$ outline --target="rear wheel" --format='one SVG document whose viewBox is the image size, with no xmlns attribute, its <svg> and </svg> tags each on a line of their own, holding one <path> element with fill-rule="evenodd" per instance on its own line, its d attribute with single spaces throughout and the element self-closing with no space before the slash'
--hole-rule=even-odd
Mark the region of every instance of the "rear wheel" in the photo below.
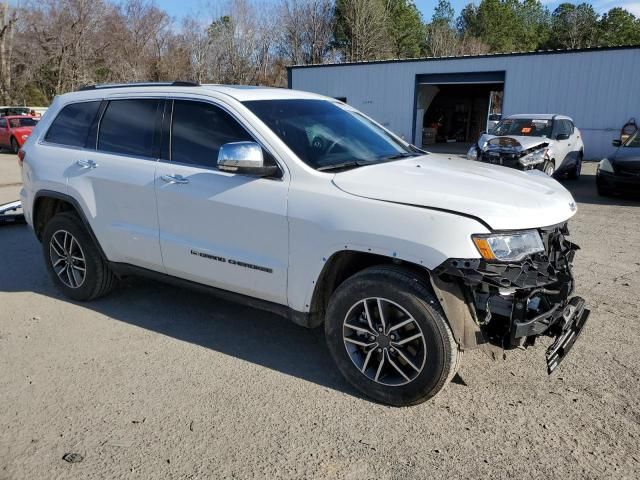
<svg viewBox="0 0 640 480">
<path fill-rule="evenodd" d="M 11 152 L 15 154 L 17 154 L 19 150 L 19 146 L 17 141 L 16 141 L 15 137 L 11 137 L 10 143 L 11 145 Z"/>
<path fill-rule="evenodd" d="M 443 312 L 435 297 L 416 275 L 407 270 L 392 266 L 380 266 L 366 269 L 345 281 L 333 294 L 329 303 L 325 325 L 326 337 L 330 351 L 340 371 L 351 384 L 366 395 L 383 403 L 396 406 L 406 406 L 421 403 L 438 393 L 454 375 L 458 366 L 459 355 L 458 348 Z"/>
<path fill-rule="evenodd" d="M 113 289 L 117 282 L 117 278 L 111 270 L 87 231 L 81 220 L 73 212 L 64 212 L 56 215 L 46 224 L 42 238 L 43 252 L 46 265 L 51 277 L 58 288 L 67 296 L 73 299 L 82 301 L 89 300 L 105 295 Z"/>
</svg>

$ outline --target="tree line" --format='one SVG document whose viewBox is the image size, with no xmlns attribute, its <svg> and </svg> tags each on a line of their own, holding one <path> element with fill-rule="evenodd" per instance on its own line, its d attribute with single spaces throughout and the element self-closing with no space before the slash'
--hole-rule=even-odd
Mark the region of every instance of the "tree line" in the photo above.
<svg viewBox="0 0 640 480">
<path fill-rule="evenodd" d="M 470 3 L 457 16 L 449 0 L 439 0 L 430 19 L 425 19 L 411 0 L 228 0 L 200 14 L 176 20 L 150 0 L 27 0 L 16 8 L 0 2 L 0 104 L 47 105 L 55 95 L 74 90 L 85 84 L 140 81 L 189 80 L 206 83 L 286 85 L 286 65 L 432 56 L 470 55 L 490 53 L 640 44 L 640 18 L 617 6 L 600 16 L 589 3 L 574 4 L 564 3 L 551 11 L 538 0 L 481 0 L 478 4 Z"/>
</svg>

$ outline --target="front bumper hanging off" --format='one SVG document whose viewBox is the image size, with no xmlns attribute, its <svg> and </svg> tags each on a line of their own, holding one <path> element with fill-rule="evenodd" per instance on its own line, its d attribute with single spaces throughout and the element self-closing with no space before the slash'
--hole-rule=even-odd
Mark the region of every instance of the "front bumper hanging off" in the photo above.
<svg viewBox="0 0 640 480">
<path fill-rule="evenodd" d="M 584 327 L 590 313 L 583 298 L 572 295 L 574 290 L 574 281 L 571 269 L 573 259 L 579 247 L 565 239 L 568 232 L 566 225 L 540 229 L 546 252 L 530 256 L 522 262 L 504 263 L 493 263 L 478 259 L 448 259 L 433 272 L 442 280 L 448 282 L 457 282 L 464 293 L 473 318 L 483 337 L 477 346 L 485 343 L 505 350 L 533 345 L 537 337 L 542 335 L 554 338 L 553 343 L 546 352 L 547 373 L 552 373 L 566 356 Z"/>
<path fill-rule="evenodd" d="M 566 356 L 574 344 L 581 332 L 590 314 L 590 310 L 585 307 L 585 301 L 580 297 L 575 297 L 570 301 L 563 314 L 563 323 L 561 331 L 557 336 L 552 345 L 547 349 L 546 354 L 547 370 L 550 375 Z"/>
</svg>

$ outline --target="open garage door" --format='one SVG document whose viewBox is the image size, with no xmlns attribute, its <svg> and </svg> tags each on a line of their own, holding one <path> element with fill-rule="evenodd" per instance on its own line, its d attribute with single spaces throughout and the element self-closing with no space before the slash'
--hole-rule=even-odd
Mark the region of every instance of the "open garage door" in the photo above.
<svg viewBox="0 0 640 480">
<path fill-rule="evenodd" d="M 468 73 L 438 74 L 416 75 L 416 95 L 414 143 L 418 146 L 436 151 L 446 151 L 450 153 L 464 153 L 470 144 L 477 140 L 481 134 L 497 122 L 501 118 L 504 86 L 504 72 L 472 72 Z"/>
</svg>

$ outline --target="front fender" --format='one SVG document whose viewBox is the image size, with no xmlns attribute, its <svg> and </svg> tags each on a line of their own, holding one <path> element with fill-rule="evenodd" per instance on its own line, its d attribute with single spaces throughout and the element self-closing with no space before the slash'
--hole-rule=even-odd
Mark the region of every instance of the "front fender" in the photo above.
<svg viewBox="0 0 640 480">
<path fill-rule="evenodd" d="M 449 258 L 481 258 L 471 239 L 472 234 L 489 233 L 488 229 L 477 220 L 457 214 L 413 206 L 398 204 L 348 195 L 330 196 L 303 202 L 295 201 L 297 193 L 293 193 L 289 205 L 289 227 L 290 243 L 288 282 L 288 299 L 290 308 L 304 312 L 309 312 L 315 286 L 326 263 L 335 253 L 347 250 L 373 254 L 413 264 L 431 270 Z M 308 197 L 314 192 L 299 193 Z"/>
</svg>

